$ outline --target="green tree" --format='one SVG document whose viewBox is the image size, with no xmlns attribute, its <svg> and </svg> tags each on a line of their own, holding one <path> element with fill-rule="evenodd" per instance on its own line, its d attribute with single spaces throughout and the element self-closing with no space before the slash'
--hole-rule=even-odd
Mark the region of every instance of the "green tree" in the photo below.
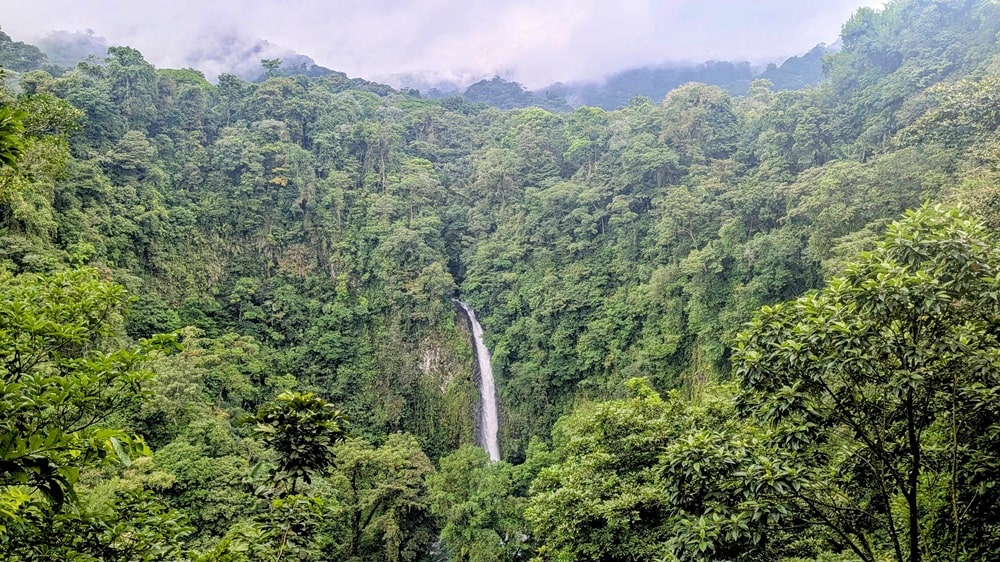
<svg viewBox="0 0 1000 562">
<path fill-rule="evenodd" d="M 170 508 L 149 491 L 138 489 L 119 490 L 97 498 L 92 497 L 83 505 L 37 522 L 41 532 L 31 533 L 11 533 L 0 539 L 0 551 L 10 561 L 79 562 L 152 562 L 166 560 L 190 560 L 185 543 L 192 529 L 183 514 Z"/>
<path fill-rule="evenodd" d="M 517 469 L 504 462 L 491 463 L 487 453 L 480 447 L 466 446 L 441 459 L 440 469 L 428 477 L 432 512 L 443 520 L 440 542 L 452 561 L 496 562 L 518 560 L 529 554 L 528 529 L 523 517 L 523 510 L 526 499 L 523 495 L 518 496 L 520 479 Z"/>
<path fill-rule="evenodd" d="M 115 345 L 129 298 L 121 286 L 101 280 L 96 270 L 86 269 L 53 274 L 12 276 L 0 270 L 0 468 L 0 537 L 7 528 L 16 527 L 18 533 L 42 532 L 33 525 L 76 504 L 76 485 L 82 469 L 110 464 L 128 464 L 135 456 L 149 453 L 142 440 L 113 427 L 109 420 L 143 397 L 143 384 L 153 375 L 142 367 L 155 349 L 173 345 L 174 339 L 162 336 L 125 349 Z"/>
<path fill-rule="evenodd" d="M 719 159 L 728 157 L 734 151 L 738 132 L 737 118 L 732 110 L 729 96 L 721 88 L 695 83 L 691 83 L 680 86 L 668 93 L 663 102 L 665 126 L 660 138 L 690 162 L 701 163 L 711 158 Z"/>
<path fill-rule="evenodd" d="M 393 562 L 426 560 L 435 536 L 426 479 L 435 469 L 412 435 L 395 433 L 388 436 L 383 446 L 375 448 L 360 440 L 348 440 L 337 448 L 338 459 L 337 468 L 331 478 L 335 496 L 342 506 L 339 522 L 345 533 L 334 558 L 353 562 L 363 560 Z"/>
<path fill-rule="evenodd" d="M 629 382 L 632 395 L 627 399 L 583 406 L 561 420 L 553 431 L 554 453 L 559 462 L 543 469 L 533 483 L 525 515 L 540 546 L 539 552 L 545 559 L 566 560 L 613 560 L 650 559 L 662 553 L 669 530 L 665 525 L 669 499 L 655 481 L 658 452 L 684 430 L 683 420 L 678 414 L 683 407 L 677 398 L 665 401 L 652 390 L 644 380 L 637 379 Z"/>
<path fill-rule="evenodd" d="M 997 286 L 1000 258 L 995 242 L 981 224 L 958 211 L 923 206 L 890 226 L 883 241 L 820 291 L 781 305 L 762 309 L 748 330 L 739 335 L 735 356 L 737 374 L 746 389 L 741 402 L 754 418 L 771 425 L 787 448 L 798 450 L 796 462 L 803 466 L 830 467 L 817 472 L 826 482 L 814 482 L 797 495 L 804 515 L 834 533 L 863 560 L 984 559 L 996 555 L 1000 538 L 990 516 L 1000 499 L 992 484 L 1000 469 L 1000 439 L 991 420 L 999 405 L 996 390 L 1000 382 L 999 304 Z"/>
<path fill-rule="evenodd" d="M 261 59 L 260 64 L 265 70 L 267 78 L 272 78 L 278 76 L 283 61 L 279 58 L 274 59 Z"/>
<path fill-rule="evenodd" d="M 331 404 L 312 393 L 285 392 L 276 397 L 274 403 L 262 407 L 254 419 L 258 423 L 257 430 L 266 444 L 278 453 L 277 465 L 272 473 L 275 483 L 282 487 L 289 479 L 287 493 L 295 494 L 299 479 L 309 484 L 313 473 L 323 473 L 333 465 L 335 457 L 334 446 L 346 438 L 345 416 Z"/>
<path fill-rule="evenodd" d="M 138 50 L 128 47 L 110 47 L 108 51 L 107 65 L 109 94 L 112 101 L 117 104 L 127 124 L 134 128 L 143 128 L 154 122 L 157 112 L 155 103 L 156 97 L 156 75 L 154 67 L 147 62 Z"/>
<path fill-rule="evenodd" d="M 21 136 L 24 131 L 23 120 L 28 114 L 5 105 L 0 107 L 0 167 L 16 167 L 18 158 L 22 150 Z M 4 76 L 0 73 L 0 79 Z"/>
<path fill-rule="evenodd" d="M 717 560 L 762 561 L 788 556 L 814 556 L 839 552 L 839 543 L 814 528 L 795 509 L 796 496 L 814 472 L 798 463 L 797 453 L 780 439 L 785 436 L 737 414 L 734 386 L 706 385 L 696 397 L 686 397 L 675 391 L 662 398 L 642 379 L 628 380 L 629 398 L 581 406 L 557 423 L 553 437 L 555 462 L 540 471 L 532 484 L 525 515 L 543 560 L 659 560 L 688 561 Z"/>
</svg>

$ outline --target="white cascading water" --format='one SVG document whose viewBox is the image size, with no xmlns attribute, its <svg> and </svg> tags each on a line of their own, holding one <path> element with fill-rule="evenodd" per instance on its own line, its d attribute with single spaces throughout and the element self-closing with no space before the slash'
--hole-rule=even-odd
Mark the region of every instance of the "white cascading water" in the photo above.
<svg viewBox="0 0 1000 562">
<path fill-rule="evenodd" d="M 480 372 L 480 388 L 482 417 L 481 421 L 482 445 L 488 453 L 491 461 L 495 462 L 500 460 L 498 441 L 498 415 L 496 399 L 496 393 L 489 351 L 483 340 L 483 331 L 471 307 L 463 302 L 456 299 L 456 303 L 463 309 L 469 319 L 472 330 L 478 364 Z"/>
</svg>

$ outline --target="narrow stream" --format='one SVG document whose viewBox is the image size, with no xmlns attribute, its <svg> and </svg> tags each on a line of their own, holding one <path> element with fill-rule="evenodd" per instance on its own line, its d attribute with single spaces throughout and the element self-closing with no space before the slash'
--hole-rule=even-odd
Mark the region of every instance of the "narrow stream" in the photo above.
<svg viewBox="0 0 1000 562">
<path fill-rule="evenodd" d="M 483 330 L 476 317 L 472 308 L 465 303 L 456 299 L 456 303 L 462 308 L 470 322 L 475 348 L 475 354 L 480 374 L 479 388 L 481 399 L 481 432 L 477 437 L 480 446 L 484 447 L 493 462 L 499 461 L 498 431 L 499 425 L 496 398 L 496 392 L 490 358 L 490 353 L 483 340 Z"/>
</svg>

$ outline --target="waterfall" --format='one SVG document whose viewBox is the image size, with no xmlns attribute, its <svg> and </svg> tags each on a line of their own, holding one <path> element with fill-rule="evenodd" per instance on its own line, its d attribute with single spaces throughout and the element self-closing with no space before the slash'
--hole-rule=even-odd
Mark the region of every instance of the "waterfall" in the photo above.
<svg viewBox="0 0 1000 562">
<path fill-rule="evenodd" d="M 499 426 L 496 399 L 496 393 L 491 364 L 489 351 L 483 340 L 483 331 L 471 307 L 457 299 L 455 301 L 465 313 L 469 321 L 473 336 L 476 358 L 480 375 L 479 388 L 481 399 L 481 406 L 480 431 L 478 437 L 481 446 L 485 448 L 491 460 L 495 462 L 500 459 L 498 440 L 498 430 Z"/>
</svg>

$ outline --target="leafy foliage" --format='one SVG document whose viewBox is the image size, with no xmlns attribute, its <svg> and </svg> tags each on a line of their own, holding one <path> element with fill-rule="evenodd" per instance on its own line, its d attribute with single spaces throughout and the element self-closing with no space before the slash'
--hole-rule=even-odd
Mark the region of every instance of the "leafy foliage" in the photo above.
<svg viewBox="0 0 1000 562">
<path fill-rule="evenodd" d="M 731 388 L 711 388 L 705 401 L 697 405 L 675 393 L 663 400 L 642 378 L 627 382 L 633 395 L 624 400 L 601 403 L 579 409 L 558 423 L 554 440 L 557 463 L 541 471 L 533 484 L 526 516 L 540 545 L 538 552 L 546 559 L 570 560 L 667 559 L 692 560 L 715 559 L 754 560 L 775 557 L 784 538 L 779 531 L 785 518 L 786 506 L 769 498 L 769 492 L 797 479 L 793 476 L 760 464 L 765 453 L 764 432 L 735 419 Z"/>
<path fill-rule="evenodd" d="M 142 395 L 142 384 L 151 375 L 141 368 L 154 342 L 132 349 L 108 350 L 107 341 L 115 334 L 115 321 L 128 301 L 122 287 L 98 280 L 94 270 L 82 270 L 46 276 L 4 276 L 0 310 L 0 374 L 4 378 L 0 404 L 3 476 L 2 487 L 5 502 L 12 503 L 36 491 L 45 497 L 52 512 L 59 512 L 72 492 L 81 468 L 107 461 L 128 463 L 131 457 L 146 450 L 142 441 L 107 426 L 108 418 Z"/>
<path fill-rule="evenodd" d="M 338 467 L 331 480 L 335 496 L 343 503 L 338 518 L 343 533 L 335 558 L 347 560 L 373 560 L 389 562 L 398 562 L 406 560 L 425 560 L 436 537 L 436 531 L 431 513 L 426 478 L 435 469 L 412 435 L 392 434 L 381 447 L 376 448 L 359 441 L 348 441 L 338 448 Z"/>
<path fill-rule="evenodd" d="M 83 269 L 43 276 L 3 274 L 0 302 L 0 452 L 0 548 L 15 554 L 32 541 L 42 539 L 51 524 L 77 525 L 77 488 L 81 471 L 94 467 L 130 464 L 137 456 L 150 454 L 143 440 L 113 426 L 110 419 L 144 397 L 143 385 L 152 375 L 143 367 L 155 350 L 174 348 L 174 339 L 163 335 L 128 349 L 113 346 L 128 299 L 122 287 L 99 279 L 95 270 Z M 135 510 L 155 517 L 166 513 L 155 507 L 143 508 L 144 497 L 132 496 L 112 509 Z M 156 545 L 135 537 L 134 549 L 154 549 Z M 104 541 L 117 542 L 114 531 L 93 531 L 98 534 L 112 533 Z M 79 521 L 89 525 L 87 515 Z M 51 537 L 56 543 L 64 537 Z"/>
<path fill-rule="evenodd" d="M 503 561 L 523 559 L 532 553 L 534 547 L 530 539 L 530 531 L 523 514 L 529 484 L 546 460 L 539 460 L 545 454 L 534 449 L 528 453 L 536 457 L 524 465 L 516 467 L 503 462 L 491 463 L 488 454 L 479 447 L 465 447 L 441 459 L 440 469 L 428 478 L 432 512 L 443 520 L 441 535 L 442 546 L 451 560 Z"/>
<path fill-rule="evenodd" d="M 995 407 L 984 389 L 997 387 L 1000 345 L 996 338 L 996 322 L 1000 318 L 995 277 L 1000 260 L 995 244 L 980 224 L 954 210 L 945 211 L 924 207 L 889 227 L 884 241 L 821 291 L 780 306 L 764 309 L 738 341 L 738 375 L 747 389 L 743 405 L 764 421 L 780 427 L 786 445 L 801 450 L 803 462 L 820 466 L 834 460 L 832 480 L 838 488 L 835 494 L 816 484 L 802 495 L 807 508 L 840 534 L 861 559 L 874 560 L 888 555 L 874 536 L 888 536 L 894 560 L 919 560 L 925 552 L 951 552 L 957 557 L 977 558 L 995 550 L 994 534 L 976 518 L 980 508 L 991 510 L 997 499 L 976 481 L 992 478 L 995 446 L 981 431 L 985 422 L 979 416 Z"/>
<path fill-rule="evenodd" d="M 26 115 L 24 112 L 19 112 L 12 107 L 0 106 L 0 166 L 11 167 L 16 167 L 17 161 L 22 151 L 20 135 L 23 131 L 23 120 Z"/>
<path fill-rule="evenodd" d="M 258 425 L 257 431 L 262 434 L 264 443 L 273 448 L 278 454 L 277 466 L 274 473 L 275 482 L 281 484 L 290 479 L 289 493 L 294 494 L 299 480 L 310 483 L 313 472 L 323 472 L 335 462 L 334 444 L 346 438 L 345 418 L 333 405 L 310 393 L 285 392 L 276 397 L 275 403 L 262 407 L 255 419 Z"/>
</svg>

